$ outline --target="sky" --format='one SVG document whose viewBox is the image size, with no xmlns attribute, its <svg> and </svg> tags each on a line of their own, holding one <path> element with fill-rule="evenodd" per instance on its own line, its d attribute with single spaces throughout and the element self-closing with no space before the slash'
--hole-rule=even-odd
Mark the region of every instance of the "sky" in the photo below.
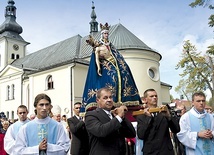
<svg viewBox="0 0 214 155">
<path fill-rule="evenodd" d="M 208 27 L 208 18 L 213 12 L 207 8 L 201 7 L 192 8 L 188 5 L 195 0 L 93 0 L 97 17 L 97 23 L 103 23 L 108 22 L 111 26 L 120 23 L 124 26 L 151 48 L 156 50 L 162 55 L 162 59 L 160 62 L 160 80 L 171 85 L 173 87 L 170 91 L 174 98 L 179 98 L 180 94 L 177 94 L 174 90 L 181 78 L 179 75 L 183 70 L 176 70 L 175 67 L 181 58 L 182 48 L 184 40 L 189 40 L 197 47 L 198 51 L 206 52 L 208 46 L 214 43 L 213 34 L 213 28 Z M 92 4 L 92 0 L 20 0 L 14 0 L 17 9 L 16 14 L 16 22 L 23 27 L 23 31 L 21 35 L 26 41 L 31 43 L 27 46 L 27 53 L 31 53 L 71 37 L 78 34 L 83 37 L 89 35 L 90 29 L 89 23 L 91 19 Z M 0 25 L 5 21 L 4 13 L 8 0 L 0 0 Z M 208 97 L 210 95 L 207 91 Z"/>
</svg>

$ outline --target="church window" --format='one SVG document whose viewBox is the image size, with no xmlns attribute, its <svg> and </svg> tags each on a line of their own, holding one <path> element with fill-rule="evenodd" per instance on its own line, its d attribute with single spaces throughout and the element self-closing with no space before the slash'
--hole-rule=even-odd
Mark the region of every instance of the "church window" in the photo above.
<svg viewBox="0 0 214 155">
<path fill-rule="evenodd" d="M 10 87 L 11 86 L 7 85 L 6 92 L 6 100 L 9 100 L 10 98 Z"/>
<path fill-rule="evenodd" d="M 9 111 L 6 112 L 6 117 L 9 118 Z"/>
<path fill-rule="evenodd" d="M 11 55 L 11 59 L 15 59 L 15 54 L 13 52 Z"/>
<path fill-rule="evenodd" d="M 155 67 L 151 67 L 149 68 L 147 73 L 150 78 L 154 81 L 158 81 L 159 79 L 159 72 L 157 68 Z"/>
<path fill-rule="evenodd" d="M 51 75 L 50 74 L 47 78 L 47 89 L 50 90 L 48 89 L 53 89 L 53 83 L 54 85 L 53 80 L 53 79 Z"/>
<path fill-rule="evenodd" d="M 11 86 L 11 99 L 15 99 L 15 94 L 14 96 L 15 92 L 15 85 L 13 83 Z"/>
<path fill-rule="evenodd" d="M 16 57 L 16 59 L 19 59 L 19 54 L 17 54 Z"/>
<path fill-rule="evenodd" d="M 13 112 L 12 110 L 11 115 L 12 120 L 14 120 L 14 110 Z"/>
<path fill-rule="evenodd" d="M 155 74 L 153 70 L 151 69 L 149 69 L 149 76 L 152 78 L 156 77 L 155 76 Z"/>
</svg>

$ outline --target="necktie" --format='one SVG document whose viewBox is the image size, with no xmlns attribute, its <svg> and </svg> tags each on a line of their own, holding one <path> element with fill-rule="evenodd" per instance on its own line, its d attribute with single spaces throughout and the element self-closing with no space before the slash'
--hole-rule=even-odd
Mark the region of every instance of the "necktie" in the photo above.
<svg viewBox="0 0 214 155">
<path fill-rule="evenodd" d="M 79 120 L 82 121 L 82 117 L 79 117 Z"/>
<path fill-rule="evenodd" d="M 111 113 L 108 113 L 108 115 L 110 118 L 111 120 L 112 118 L 112 117 Z"/>
</svg>

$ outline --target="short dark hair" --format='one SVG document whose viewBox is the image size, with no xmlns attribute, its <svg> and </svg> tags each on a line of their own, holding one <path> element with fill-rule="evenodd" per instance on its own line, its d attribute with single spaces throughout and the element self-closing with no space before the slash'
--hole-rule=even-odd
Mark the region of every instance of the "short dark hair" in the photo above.
<svg viewBox="0 0 214 155">
<path fill-rule="evenodd" d="M 82 105 L 82 103 L 81 102 L 78 102 L 74 103 L 74 105 Z"/>
<path fill-rule="evenodd" d="M 22 109 L 26 109 L 27 113 L 28 111 L 28 110 L 26 106 L 24 105 L 20 105 L 19 107 L 18 105 L 17 111 L 17 113 L 20 108 Z"/>
<path fill-rule="evenodd" d="M 37 115 L 37 110 L 35 108 L 34 111 L 35 115 Z"/>
<path fill-rule="evenodd" d="M 205 94 L 201 91 L 197 92 L 195 92 L 192 96 L 192 101 L 194 101 L 194 97 L 197 96 L 203 96 L 206 100 L 206 98 Z"/>
<path fill-rule="evenodd" d="M 152 92 L 156 90 L 152 88 L 148 89 L 144 91 L 144 96 L 142 97 L 146 98 L 148 94 L 146 93 L 151 91 L 152 91 Z"/>
<path fill-rule="evenodd" d="M 110 88 L 104 87 L 102 88 L 101 88 L 97 91 L 96 96 L 96 98 L 100 98 L 101 96 L 101 92 L 104 91 L 108 92 L 112 92 L 112 90 Z"/>
<path fill-rule="evenodd" d="M 39 94 L 35 97 L 34 103 L 34 107 L 36 107 L 39 101 L 43 99 L 47 99 L 45 100 L 49 101 L 50 105 L 51 104 L 51 100 L 49 96 L 43 93 Z"/>
</svg>

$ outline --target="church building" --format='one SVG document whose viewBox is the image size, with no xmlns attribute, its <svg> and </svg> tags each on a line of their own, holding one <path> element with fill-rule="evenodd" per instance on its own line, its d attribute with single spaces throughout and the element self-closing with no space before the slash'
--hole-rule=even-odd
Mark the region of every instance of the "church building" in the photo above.
<svg viewBox="0 0 214 155">
<path fill-rule="evenodd" d="M 83 36 L 79 35 L 73 36 L 65 40 L 61 41 L 30 54 L 26 55 L 26 49 L 29 42 L 24 40 L 21 36 L 23 29 L 16 21 L 16 9 L 14 0 L 8 0 L 8 4 L 5 9 L 5 21 L 0 26 L 0 112 L 4 112 L 8 118 L 12 119 L 17 118 L 16 111 L 18 106 L 22 104 L 27 106 L 30 114 L 34 112 L 33 102 L 36 95 L 40 93 L 45 93 L 50 96 L 53 104 L 57 104 L 61 106 L 62 114 L 66 114 L 69 118 L 72 114 L 72 108 L 74 103 L 78 101 L 82 102 L 82 97 L 91 54 L 93 50 L 91 46 L 85 43 L 89 36 Z M 149 88 L 153 88 L 157 91 L 159 98 L 159 104 L 170 103 L 170 92 L 171 86 L 160 81 L 160 74 L 159 67 L 162 56 L 156 51 L 149 47 L 131 32 L 123 25 L 121 23 L 115 24 L 110 22 L 109 39 L 116 48 L 124 57 L 131 70 L 141 97 L 144 91 Z M 89 34 L 98 40 L 101 32 L 98 29 L 98 23 L 96 20 L 95 6 L 92 5 L 91 19 L 90 24 L 90 30 Z"/>
</svg>

